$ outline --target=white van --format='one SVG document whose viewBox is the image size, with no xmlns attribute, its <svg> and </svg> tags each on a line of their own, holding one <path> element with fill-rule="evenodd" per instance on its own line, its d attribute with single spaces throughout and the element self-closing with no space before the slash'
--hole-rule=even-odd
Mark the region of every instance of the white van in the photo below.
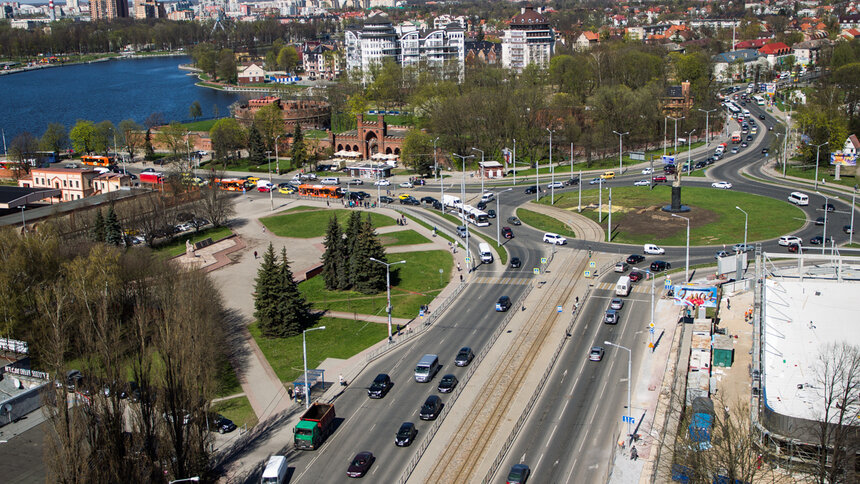
<svg viewBox="0 0 860 484">
<path fill-rule="evenodd" d="M 631 282 L 629 276 L 621 276 L 618 281 L 616 285 L 615 292 L 617 296 L 629 296 L 631 289 Z"/>
<path fill-rule="evenodd" d="M 424 382 L 429 382 L 441 368 L 437 355 L 433 354 L 425 354 L 418 363 L 414 372 L 414 377 L 415 381 L 423 383 Z"/>
<path fill-rule="evenodd" d="M 492 263 L 494 259 L 490 246 L 486 243 L 483 242 L 478 244 L 479 252 L 482 263 Z"/>
<path fill-rule="evenodd" d="M 320 183 L 324 185 L 339 185 L 341 180 L 337 177 L 326 177 L 321 179 Z"/>
<path fill-rule="evenodd" d="M 482 195 L 481 200 L 481 201 L 486 203 L 491 201 L 494 200 L 494 194 L 491 192 L 487 192 Z"/>
<path fill-rule="evenodd" d="M 276 455 L 269 458 L 261 477 L 261 484 L 280 484 L 284 483 L 288 469 L 287 460 L 285 456 Z"/>
<path fill-rule="evenodd" d="M 788 201 L 795 204 L 799 206 L 805 206 L 809 205 L 809 198 L 806 194 L 799 192 L 793 192 L 788 196 Z"/>
</svg>

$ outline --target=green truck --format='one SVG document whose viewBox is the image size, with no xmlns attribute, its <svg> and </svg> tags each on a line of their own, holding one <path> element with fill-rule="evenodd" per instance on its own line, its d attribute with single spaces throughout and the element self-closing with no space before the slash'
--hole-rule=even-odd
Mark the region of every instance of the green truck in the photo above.
<svg viewBox="0 0 860 484">
<path fill-rule="evenodd" d="M 333 404 L 317 403 L 313 403 L 301 417 L 294 429 L 294 444 L 296 449 L 309 450 L 314 450 L 321 446 L 330 433 L 332 432 L 335 420 L 335 409 Z"/>
</svg>

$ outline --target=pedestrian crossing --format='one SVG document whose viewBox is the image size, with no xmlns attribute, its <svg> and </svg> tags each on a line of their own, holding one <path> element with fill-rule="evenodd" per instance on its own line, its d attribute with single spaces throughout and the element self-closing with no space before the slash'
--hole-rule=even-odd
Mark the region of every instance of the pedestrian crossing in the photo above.
<svg viewBox="0 0 860 484">
<path fill-rule="evenodd" d="M 531 282 L 531 278 L 527 277 L 518 277 L 504 276 L 500 277 L 496 276 L 478 276 L 471 280 L 469 284 L 480 284 L 503 285 L 526 285 Z"/>
</svg>

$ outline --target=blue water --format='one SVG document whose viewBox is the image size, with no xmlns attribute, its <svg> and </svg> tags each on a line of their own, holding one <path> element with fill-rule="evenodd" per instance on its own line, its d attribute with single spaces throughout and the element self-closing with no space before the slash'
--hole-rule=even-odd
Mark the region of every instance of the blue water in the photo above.
<svg viewBox="0 0 860 484">
<path fill-rule="evenodd" d="M 166 122 L 190 120 L 189 107 L 195 100 L 200 103 L 204 119 L 215 117 L 214 106 L 217 106 L 219 116 L 228 115 L 229 105 L 240 99 L 240 95 L 195 86 L 196 77 L 187 75 L 187 71 L 178 69 L 178 65 L 188 63 L 189 57 L 161 57 L 157 58 L 110 60 L 112 61 L 52 68 L 0 76 L 0 126 L 5 132 L 7 145 L 17 133 L 28 131 L 40 138 L 50 122 L 58 122 L 70 129 L 79 118 L 98 122 L 109 120 L 116 124 L 125 119 L 132 119 L 141 124 L 153 112 L 162 112 Z"/>
</svg>

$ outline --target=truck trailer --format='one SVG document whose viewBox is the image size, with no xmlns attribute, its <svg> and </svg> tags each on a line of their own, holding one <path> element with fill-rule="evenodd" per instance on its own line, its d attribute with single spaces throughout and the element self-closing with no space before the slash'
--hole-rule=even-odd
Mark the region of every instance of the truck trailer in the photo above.
<svg viewBox="0 0 860 484">
<path fill-rule="evenodd" d="M 333 404 L 317 403 L 313 403 L 301 417 L 294 429 L 294 444 L 296 449 L 309 450 L 314 450 L 321 446 L 333 429 L 335 418 L 335 409 Z"/>
</svg>

